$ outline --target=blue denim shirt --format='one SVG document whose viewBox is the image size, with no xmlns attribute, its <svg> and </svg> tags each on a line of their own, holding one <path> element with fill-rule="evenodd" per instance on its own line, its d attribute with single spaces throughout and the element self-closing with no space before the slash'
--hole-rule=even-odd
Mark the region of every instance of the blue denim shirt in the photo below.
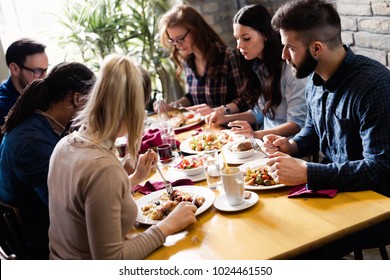
<svg viewBox="0 0 390 280">
<path fill-rule="evenodd" d="M 346 46 L 346 55 L 343 62 L 329 80 L 324 82 L 319 75 L 313 73 L 307 84 L 306 91 L 308 110 L 308 117 L 304 128 L 292 139 L 297 143 L 299 152 L 296 156 L 299 157 L 310 154 L 319 149 L 326 156 L 327 164 L 307 163 L 308 188 L 315 190 L 330 188 L 335 188 L 344 191 L 355 191 L 367 189 L 372 189 L 390 197 L 390 72 L 385 66 L 374 60 L 360 55 L 356 55 Z"/>
<path fill-rule="evenodd" d="M 15 205 L 19 208 L 21 216 L 25 229 L 25 236 L 26 244 L 30 253 L 46 250 L 47 257 L 48 259 L 48 232 L 49 222 L 47 177 L 50 157 L 55 146 L 60 139 L 60 136 L 54 132 L 50 122 L 41 114 L 35 113 L 24 121 L 4 136 L 3 141 L 0 147 L 0 200 L 9 204 Z"/>
<path fill-rule="evenodd" d="M 17 91 L 12 83 L 11 77 L 9 77 L 5 82 L 0 85 L 0 125 L 1 127 L 4 123 L 4 117 L 5 117 L 16 102 L 17 99 L 20 95 L 21 94 Z"/>
</svg>

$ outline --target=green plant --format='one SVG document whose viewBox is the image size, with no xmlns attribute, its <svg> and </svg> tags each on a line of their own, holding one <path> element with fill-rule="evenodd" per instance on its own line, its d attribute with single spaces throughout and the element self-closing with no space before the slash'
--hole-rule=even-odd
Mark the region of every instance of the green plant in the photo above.
<svg viewBox="0 0 390 280">
<path fill-rule="evenodd" d="M 173 66 L 166 51 L 160 44 L 157 26 L 159 17 L 170 8 L 168 1 L 160 0 L 134 0 L 130 1 L 110 0 L 68 0 L 64 8 L 64 15 L 56 17 L 65 28 L 65 32 L 57 37 L 60 45 L 65 51 L 65 59 L 82 60 L 93 69 L 98 70 L 102 59 L 110 53 L 120 53 L 127 54 L 133 57 L 147 69 L 151 76 L 153 90 L 152 101 L 158 94 L 169 95 L 169 86 L 174 78 Z"/>
</svg>

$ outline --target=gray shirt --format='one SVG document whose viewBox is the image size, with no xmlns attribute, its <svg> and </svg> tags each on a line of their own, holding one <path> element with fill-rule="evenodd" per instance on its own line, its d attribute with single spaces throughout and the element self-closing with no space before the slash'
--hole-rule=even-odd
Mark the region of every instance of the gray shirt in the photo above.
<svg viewBox="0 0 390 280">
<path fill-rule="evenodd" d="M 275 110 L 275 115 L 274 120 L 268 113 L 264 117 L 264 130 L 271 129 L 287 122 L 294 122 L 301 128 L 303 127 L 306 119 L 306 106 L 305 91 L 306 79 L 297 79 L 292 72 L 291 66 L 284 63 L 282 71 L 281 82 L 281 89 L 282 99 L 280 105 Z M 250 111 L 255 116 L 256 120 L 260 120 L 262 112 L 266 104 L 263 96 L 260 96 L 256 107 Z M 255 72 L 261 83 L 264 84 L 265 80 L 268 75 L 268 71 L 262 63 Z"/>
</svg>

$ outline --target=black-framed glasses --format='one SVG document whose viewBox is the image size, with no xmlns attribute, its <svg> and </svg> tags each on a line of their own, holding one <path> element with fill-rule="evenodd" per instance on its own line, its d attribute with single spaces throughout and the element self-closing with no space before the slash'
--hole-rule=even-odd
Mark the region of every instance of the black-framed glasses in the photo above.
<svg viewBox="0 0 390 280">
<path fill-rule="evenodd" d="M 47 71 L 48 68 L 30 68 L 23 65 L 21 65 L 17 63 L 16 64 L 23 69 L 27 70 L 33 73 L 33 75 L 35 78 L 39 78 L 43 76 Z"/>
<path fill-rule="evenodd" d="M 173 45 L 175 45 L 180 44 L 180 45 L 184 43 L 186 36 L 189 34 L 190 30 L 188 30 L 183 36 L 179 38 L 174 40 L 175 39 L 168 38 L 168 42 Z"/>
</svg>

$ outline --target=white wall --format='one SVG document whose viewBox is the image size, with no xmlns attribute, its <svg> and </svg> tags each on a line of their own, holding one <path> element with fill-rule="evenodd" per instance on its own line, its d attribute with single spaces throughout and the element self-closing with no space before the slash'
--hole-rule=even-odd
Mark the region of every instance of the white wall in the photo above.
<svg viewBox="0 0 390 280">
<path fill-rule="evenodd" d="M 5 61 L 5 54 L 2 45 L 1 38 L 0 41 L 0 83 L 8 77 L 9 73 L 8 68 Z"/>
</svg>

